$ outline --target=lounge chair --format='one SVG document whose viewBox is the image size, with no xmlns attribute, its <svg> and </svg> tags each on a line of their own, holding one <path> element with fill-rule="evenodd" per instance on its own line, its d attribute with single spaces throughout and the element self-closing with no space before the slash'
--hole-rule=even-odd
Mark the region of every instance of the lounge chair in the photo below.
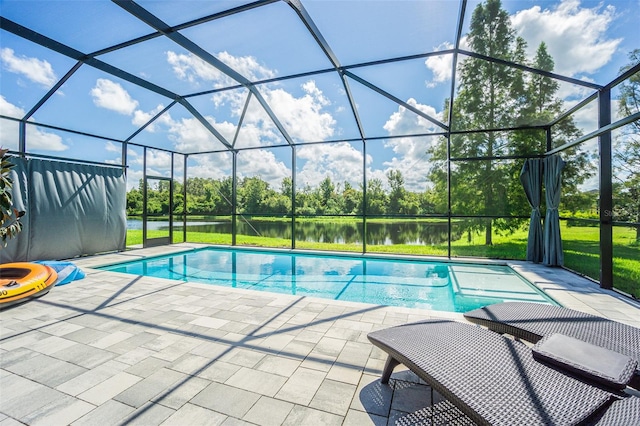
<svg viewBox="0 0 640 426">
<path fill-rule="evenodd" d="M 387 383 L 394 368 L 402 363 L 412 371 L 477 424 L 486 425 L 633 425 L 640 425 L 640 398 L 615 389 L 585 381 L 567 371 L 534 359 L 532 349 L 523 343 L 477 326 L 444 320 L 428 320 L 397 326 L 369 333 L 368 340 L 389 354 L 381 379 L 382 383 Z"/>
<path fill-rule="evenodd" d="M 536 343 L 545 336 L 555 333 L 566 335 L 624 354 L 636 360 L 639 367 L 629 385 L 634 388 L 640 390 L 640 329 L 612 320 L 562 307 L 539 303 L 521 302 L 506 302 L 491 305 L 465 313 L 464 317 L 471 322 L 484 326 L 493 331 L 510 335 L 532 343 Z"/>
</svg>

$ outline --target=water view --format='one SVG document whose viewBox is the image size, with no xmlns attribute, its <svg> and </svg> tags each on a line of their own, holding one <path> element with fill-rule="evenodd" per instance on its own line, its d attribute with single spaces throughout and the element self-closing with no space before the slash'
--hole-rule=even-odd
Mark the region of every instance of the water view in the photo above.
<svg viewBox="0 0 640 426">
<path fill-rule="evenodd" d="M 447 222 L 431 222 L 398 221 L 394 222 L 367 222 L 367 240 L 368 244 L 383 245 L 407 244 L 412 245 L 433 245 L 446 243 L 448 236 Z M 334 222 L 326 221 L 301 221 L 296 223 L 296 241 L 329 243 L 352 244 L 362 243 L 362 223 L 358 221 L 349 222 L 343 221 Z M 291 224 L 287 221 L 270 221 L 266 220 L 254 221 L 239 219 L 237 225 L 237 233 L 242 235 L 291 239 Z M 187 232 L 194 232 L 230 234 L 232 226 L 230 221 L 188 221 L 187 226 Z M 168 221 L 148 221 L 148 230 L 168 230 L 169 225 Z M 142 220 L 128 219 L 128 229 L 142 229 Z M 174 231 L 179 233 L 182 229 L 183 223 L 174 221 Z M 453 235 L 453 239 L 458 239 L 461 235 Z"/>
</svg>

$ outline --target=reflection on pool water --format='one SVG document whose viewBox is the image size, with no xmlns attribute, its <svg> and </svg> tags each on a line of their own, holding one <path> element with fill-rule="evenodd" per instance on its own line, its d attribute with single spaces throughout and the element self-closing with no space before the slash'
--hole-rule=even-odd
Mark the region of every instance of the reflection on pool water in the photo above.
<svg viewBox="0 0 640 426">
<path fill-rule="evenodd" d="M 315 254 L 239 249 L 206 248 L 178 254 L 144 259 L 100 268 L 109 271 L 230 287 L 373 304 L 398 306 L 454 312 L 463 312 L 491 304 L 506 301 L 529 301 L 547 303 L 555 303 L 550 298 L 507 266 L 456 263 L 365 257 L 334 256 L 327 254 Z"/>
</svg>

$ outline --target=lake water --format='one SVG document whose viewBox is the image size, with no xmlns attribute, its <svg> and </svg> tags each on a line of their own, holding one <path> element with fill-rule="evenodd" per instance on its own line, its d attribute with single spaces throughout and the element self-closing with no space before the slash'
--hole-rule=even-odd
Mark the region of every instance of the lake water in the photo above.
<svg viewBox="0 0 640 426">
<path fill-rule="evenodd" d="M 448 238 L 447 222 L 435 223 L 408 221 L 399 221 L 391 223 L 367 223 L 367 244 L 382 245 L 409 244 L 414 245 L 433 245 L 446 243 Z M 363 241 L 361 222 L 296 222 L 296 241 L 350 244 L 357 244 Z M 279 221 L 249 221 L 239 220 L 237 224 L 237 234 L 244 235 L 291 239 L 291 222 Z M 187 232 L 199 232 L 231 234 L 231 221 L 188 221 L 187 226 Z M 150 221 L 147 226 L 149 230 L 168 229 L 169 221 Z M 128 219 L 128 229 L 142 229 L 142 220 Z M 182 222 L 174 222 L 174 231 L 179 233 L 182 229 Z M 459 235 L 452 235 L 453 239 L 459 239 Z"/>
</svg>

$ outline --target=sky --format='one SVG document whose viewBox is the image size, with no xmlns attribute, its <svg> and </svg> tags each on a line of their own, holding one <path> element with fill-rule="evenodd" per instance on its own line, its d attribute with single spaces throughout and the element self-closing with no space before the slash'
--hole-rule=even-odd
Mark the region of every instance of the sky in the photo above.
<svg viewBox="0 0 640 426">
<path fill-rule="evenodd" d="M 158 37 L 96 58 L 181 96 L 215 90 L 219 91 L 186 98 L 226 141 L 238 148 L 256 148 L 238 152 L 237 163 L 238 177 L 259 176 L 278 190 L 283 178 L 291 175 L 294 162 L 291 147 L 275 147 L 288 143 L 262 105 L 267 103 L 292 141 L 300 144 L 295 151 L 297 187 L 316 187 L 327 175 L 336 183 L 360 186 L 365 163 L 367 178 L 386 182 L 386 174 L 391 170 L 402 170 L 407 190 L 424 191 L 428 185 L 426 174 L 431 164 L 425 150 L 440 141 L 437 136 L 410 136 L 443 131 L 440 127 L 361 84 L 363 79 L 438 121 L 443 121 L 443 103 L 450 94 L 452 55 L 445 54 L 391 63 L 351 68 L 347 80 L 366 136 L 371 139 L 363 147 L 359 133 L 344 87 L 337 73 L 328 72 L 257 85 L 255 94 L 166 37 Z M 121 143 L 171 104 L 173 100 L 83 64 L 29 120 L 113 139 L 105 140 L 39 126 L 27 126 L 27 152 L 117 164 L 121 162 Z M 637 24 L 640 20 L 640 0 L 578 0 L 544 1 L 502 1 L 516 34 L 528 41 L 527 55 L 532 58 L 539 43 L 545 42 L 555 62 L 556 73 L 582 80 L 606 85 L 628 61 L 628 53 L 640 46 Z M 430 1 L 301 0 L 304 6 L 342 66 L 451 49 L 455 40 L 459 3 L 450 0 Z M 261 81 L 333 67 L 291 7 L 282 1 L 179 31 L 249 81 Z M 114 3 L 106 1 L 1 0 L 1 15 L 86 54 L 153 32 L 151 28 Z M 74 66 L 76 61 L 2 30 L 0 34 L 0 115 L 21 118 Z M 130 140 L 134 143 L 187 153 L 223 151 L 225 146 L 181 104 L 175 104 Z M 226 1 L 138 1 L 140 5 L 170 25 L 175 25 L 248 2 Z M 232 173 L 230 152 L 188 156 L 188 176 L 222 178 Z M 169 153 L 159 150 L 147 151 L 147 175 L 169 176 L 171 165 Z M 135 145 L 128 146 L 128 188 L 136 186 L 143 173 L 143 150 Z M 559 94 L 567 110 L 594 90 L 562 82 Z M 0 122 L 0 146 L 17 150 L 18 125 L 4 118 Z M 585 134 L 598 128 L 595 101 L 574 116 Z M 468 1 L 463 34 L 467 32 L 471 14 L 479 0 Z M 175 157 L 175 178 L 181 181 L 183 156 Z M 583 145 L 586 151 L 595 151 L 596 140 Z M 331 144 L 304 144 L 321 141 L 335 141 Z M 470 50 L 464 37 L 460 47 Z"/>
</svg>

